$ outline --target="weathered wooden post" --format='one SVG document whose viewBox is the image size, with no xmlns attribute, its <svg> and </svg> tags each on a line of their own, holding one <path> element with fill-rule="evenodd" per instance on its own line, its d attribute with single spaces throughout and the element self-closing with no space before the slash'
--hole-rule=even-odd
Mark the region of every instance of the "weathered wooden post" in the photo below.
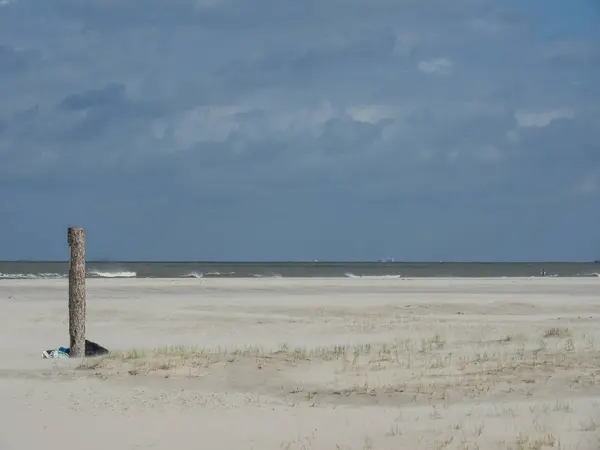
<svg viewBox="0 0 600 450">
<path fill-rule="evenodd" d="M 85 261 L 85 255 L 84 228 L 69 228 L 68 229 L 68 244 L 70 248 L 69 289 L 69 319 L 70 353 L 70 357 L 81 357 L 85 356 L 85 332 L 86 318 Z"/>
</svg>

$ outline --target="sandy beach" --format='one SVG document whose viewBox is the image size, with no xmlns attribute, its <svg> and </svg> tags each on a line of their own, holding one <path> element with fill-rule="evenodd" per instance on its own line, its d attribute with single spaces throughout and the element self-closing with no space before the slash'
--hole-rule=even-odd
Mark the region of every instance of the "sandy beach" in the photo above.
<svg viewBox="0 0 600 450">
<path fill-rule="evenodd" d="M 41 350 L 68 345 L 67 280 L 5 280 L 0 282 L 0 405 L 0 450 L 42 449 L 85 450 L 153 449 L 157 450 L 284 449 L 378 450 L 389 449 L 557 449 L 590 450 L 600 448 L 600 286 L 599 278 L 495 279 L 94 279 L 88 280 L 88 338 L 112 350 L 110 356 L 80 360 L 42 360 Z"/>
</svg>

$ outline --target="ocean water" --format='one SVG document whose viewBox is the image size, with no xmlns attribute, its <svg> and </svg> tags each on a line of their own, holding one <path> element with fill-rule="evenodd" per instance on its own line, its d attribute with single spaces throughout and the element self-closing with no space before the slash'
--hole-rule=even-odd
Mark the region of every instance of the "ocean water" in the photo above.
<svg viewBox="0 0 600 450">
<path fill-rule="evenodd" d="M 208 278 L 223 277 L 237 278 L 260 277 L 347 277 L 398 278 L 431 277 L 537 277 L 541 276 L 562 277 L 600 277 L 600 263 L 563 263 L 559 262 L 537 263 L 507 263 L 409 262 L 104 262 L 87 261 L 86 266 L 87 276 L 91 278 Z M 68 262 L 0 262 L 0 280 L 8 279 L 63 278 L 68 276 Z"/>
</svg>

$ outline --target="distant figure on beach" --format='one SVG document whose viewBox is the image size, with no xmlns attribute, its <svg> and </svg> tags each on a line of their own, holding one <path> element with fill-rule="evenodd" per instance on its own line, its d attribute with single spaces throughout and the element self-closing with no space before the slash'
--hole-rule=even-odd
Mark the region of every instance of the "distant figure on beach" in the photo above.
<svg viewBox="0 0 600 450">
<path fill-rule="evenodd" d="M 547 274 L 546 270 L 544 269 L 546 268 L 542 268 L 540 275 L 543 277 L 545 277 Z"/>
</svg>

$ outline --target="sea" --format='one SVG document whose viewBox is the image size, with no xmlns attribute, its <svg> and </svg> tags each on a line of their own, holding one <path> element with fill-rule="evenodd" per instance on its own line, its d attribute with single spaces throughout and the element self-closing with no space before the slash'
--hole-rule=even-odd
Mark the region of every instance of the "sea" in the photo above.
<svg viewBox="0 0 600 450">
<path fill-rule="evenodd" d="M 355 278 L 378 278 L 385 279 L 396 278 L 445 277 L 483 277 L 487 278 L 518 277 L 600 277 L 600 262 L 575 263 L 571 262 L 491 262 L 487 263 L 477 262 L 234 262 L 132 262 L 86 261 L 86 277 L 93 278 L 280 278 L 309 277 L 334 278 L 338 277 Z M 11 279 L 38 279 L 67 278 L 69 263 L 65 261 L 59 262 L 9 261 L 0 263 L 0 280 Z"/>
</svg>

